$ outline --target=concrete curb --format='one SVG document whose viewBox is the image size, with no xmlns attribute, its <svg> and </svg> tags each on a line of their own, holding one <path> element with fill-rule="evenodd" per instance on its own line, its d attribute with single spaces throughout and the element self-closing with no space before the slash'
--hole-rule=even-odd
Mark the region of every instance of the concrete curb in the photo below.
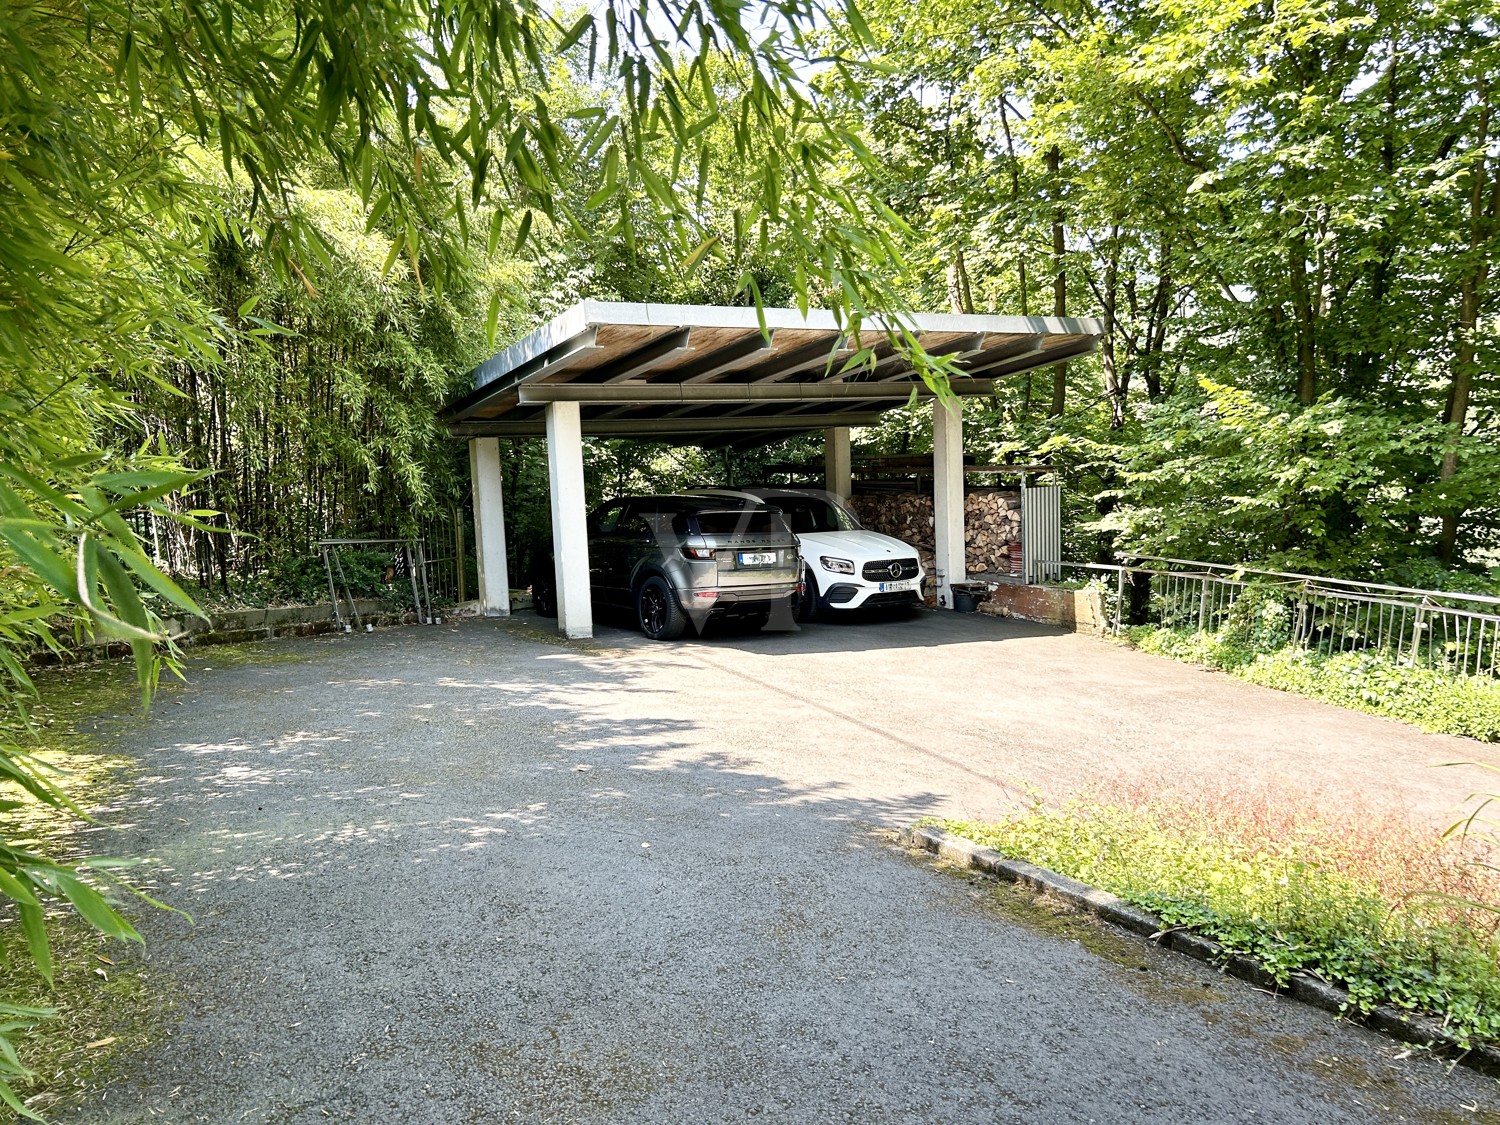
<svg viewBox="0 0 1500 1125">
<path fill-rule="evenodd" d="M 902 834 L 910 844 L 948 861 L 1026 887 L 1210 965 L 1272 993 L 1288 993 L 1294 999 L 1370 1027 L 1396 1039 L 1432 1050 L 1492 1077 L 1500 1077 L 1500 1048 L 1485 1046 L 1462 1048 L 1441 1021 L 1382 1005 L 1364 1016 L 1349 1010 L 1349 992 L 1310 973 L 1293 972 L 1285 989 L 1277 985 L 1273 977 L 1252 957 L 1230 953 L 1217 942 L 1185 930 L 1168 927 L 1160 917 L 1128 904 L 1114 894 L 1023 861 L 1011 859 L 994 850 L 934 827 L 916 827 Z"/>
</svg>

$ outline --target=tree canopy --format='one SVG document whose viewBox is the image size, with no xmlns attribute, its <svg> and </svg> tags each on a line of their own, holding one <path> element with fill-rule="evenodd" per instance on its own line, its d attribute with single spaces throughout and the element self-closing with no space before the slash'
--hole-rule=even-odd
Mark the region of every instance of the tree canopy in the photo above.
<svg viewBox="0 0 1500 1125">
<path fill-rule="evenodd" d="M 1500 241 L 1500 183 L 1494 150 L 1495 11 L 1486 5 L 1313 2 L 1106 5 L 972 1 L 928 11 L 894 0 L 870 6 L 882 65 L 869 97 L 847 103 L 850 120 L 874 109 L 869 135 L 885 166 L 874 184 L 919 234 L 906 257 L 928 264 L 906 293 L 931 303 L 964 277 L 960 302 L 1039 313 L 1067 310 L 1102 316 L 1107 327 L 1097 370 L 1075 363 L 1063 395 L 1029 384 L 995 404 L 1003 439 L 1047 451 L 1096 499 L 1104 546 L 1365 573 L 1424 560 L 1495 562 L 1497 458 L 1493 263 Z M 1284 524 L 1239 534 L 1225 514 L 1252 508 L 1293 514 Z"/>
</svg>

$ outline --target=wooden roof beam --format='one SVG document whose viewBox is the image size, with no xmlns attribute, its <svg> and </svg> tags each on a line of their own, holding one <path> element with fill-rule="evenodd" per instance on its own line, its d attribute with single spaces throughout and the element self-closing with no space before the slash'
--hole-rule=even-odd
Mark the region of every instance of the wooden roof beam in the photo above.
<svg viewBox="0 0 1500 1125">
<path fill-rule="evenodd" d="M 662 373 L 657 381 L 662 383 L 693 384 L 711 381 L 723 374 L 753 364 L 774 347 L 774 331 L 770 339 L 757 332 L 747 337 L 712 351 L 700 359 L 675 370 Z"/>
<path fill-rule="evenodd" d="M 652 440 L 657 434 L 665 437 L 717 433 L 757 432 L 787 429 L 793 431 L 842 426 L 866 426 L 878 420 L 879 412 L 863 411 L 810 416 L 771 415 L 749 419 L 718 418 L 644 419 L 637 420 L 625 418 L 582 420 L 582 431 L 587 436 L 621 436 Z M 508 422 L 502 419 L 494 422 L 462 422 L 451 427 L 456 437 L 486 436 L 534 437 L 546 435 L 544 421 Z"/>
<path fill-rule="evenodd" d="M 626 353 L 585 373 L 574 382 L 593 385 L 624 382 L 654 367 L 667 358 L 690 351 L 692 328 L 686 327 L 665 333 Z"/>
</svg>

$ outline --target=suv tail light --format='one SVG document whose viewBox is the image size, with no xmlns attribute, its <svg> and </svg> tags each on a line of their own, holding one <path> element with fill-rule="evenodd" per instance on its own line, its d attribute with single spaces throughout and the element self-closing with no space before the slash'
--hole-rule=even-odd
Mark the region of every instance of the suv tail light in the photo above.
<svg viewBox="0 0 1500 1125">
<path fill-rule="evenodd" d="M 684 546 L 682 550 L 683 555 L 688 558 L 698 560 L 711 560 L 715 558 L 715 550 L 712 548 Z"/>
</svg>

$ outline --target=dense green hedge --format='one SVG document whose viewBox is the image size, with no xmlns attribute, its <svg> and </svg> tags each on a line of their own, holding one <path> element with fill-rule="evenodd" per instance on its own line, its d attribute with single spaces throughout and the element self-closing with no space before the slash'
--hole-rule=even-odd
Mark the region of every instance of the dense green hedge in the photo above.
<svg viewBox="0 0 1500 1125">
<path fill-rule="evenodd" d="M 1202 664 L 1264 686 L 1305 695 L 1329 703 L 1399 719 L 1431 731 L 1465 736 L 1488 742 L 1500 742 L 1500 681 L 1488 676 L 1457 676 L 1442 668 L 1402 663 L 1387 655 L 1370 651 L 1327 654 L 1290 648 L 1260 651 L 1233 629 L 1210 635 L 1183 629 L 1144 626 L 1129 629 L 1129 641 L 1141 650 Z"/>
</svg>

